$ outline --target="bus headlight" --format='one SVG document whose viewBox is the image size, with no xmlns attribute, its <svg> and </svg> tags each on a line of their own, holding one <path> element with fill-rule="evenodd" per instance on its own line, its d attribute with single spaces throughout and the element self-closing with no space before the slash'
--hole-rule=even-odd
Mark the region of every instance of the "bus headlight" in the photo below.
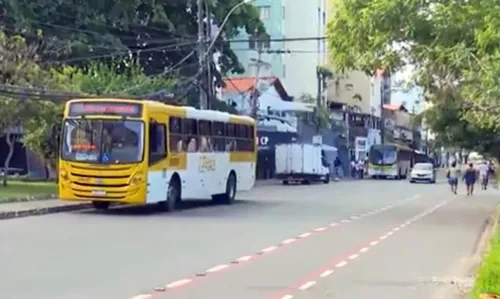
<svg viewBox="0 0 500 299">
<path fill-rule="evenodd" d="M 60 174 L 60 178 L 66 181 L 70 180 L 69 179 L 69 177 L 67 171 L 64 169 L 60 169 L 59 174 Z"/>
<path fill-rule="evenodd" d="M 134 174 L 132 178 L 130 183 L 131 185 L 135 185 L 140 184 L 144 182 L 144 176 L 142 172 L 136 172 L 138 173 Z"/>
</svg>

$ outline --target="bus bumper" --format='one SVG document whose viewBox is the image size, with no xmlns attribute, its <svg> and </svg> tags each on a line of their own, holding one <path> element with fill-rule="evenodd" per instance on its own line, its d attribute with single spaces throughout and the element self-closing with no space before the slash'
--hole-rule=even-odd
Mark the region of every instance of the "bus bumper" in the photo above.
<svg viewBox="0 0 500 299">
<path fill-rule="evenodd" d="M 80 202 L 105 201 L 115 203 L 138 205 L 146 204 L 146 198 L 145 194 L 146 190 L 146 184 L 124 187 L 119 190 L 113 190 L 109 188 L 102 188 L 98 190 L 87 188 L 84 189 L 80 188 L 76 188 L 69 183 L 63 183 L 59 182 L 59 198 L 64 201 L 76 201 Z"/>
</svg>

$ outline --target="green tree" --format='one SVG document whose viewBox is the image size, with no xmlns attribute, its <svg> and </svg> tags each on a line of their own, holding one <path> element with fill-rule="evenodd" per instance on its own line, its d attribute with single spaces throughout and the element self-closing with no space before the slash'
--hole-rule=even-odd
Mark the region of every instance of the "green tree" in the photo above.
<svg viewBox="0 0 500 299">
<path fill-rule="evenodd" d="M 3 165 L 3 186 L 7 186 L 7 179 L 11 160 L 14 154 L 14 145 L 20 135 L 18 131 L 28 121 L 35 109 L 36 104 L 29 98 L 19 98 L 8 91 L 8 87 L 14 85 L 20 85 L 32 88 L 42 88 L 46 86 L 51 86 L 49 73 L 42 69 L 39 64 L 39 49 L 35 46 L 31 45 L 27 45 L 24 38 L 19 36 L 7 36 L 4 32 L 0 32 L 0 83 L 5 92 L 0 92 L 0 136 L 4 137 L 8 146 L 8 152 Z"/>
<path fill-rule="evenodd" d="M 393 73 L 410 64 L 417 69 L 410 82 L 424 89 L 425 100 L 434 103 L 434 107 L 425 113 L 431 127 L 444 141 L 469 148 L 493 151 L 496 145 L 495 138 L 489 138 L 500 132 L 500 119 L 496 116 L 499 105 L 498 75 L 500 74 L 499 35 L 497 28 L 500 22 L 497 15 L 496 1 L 491 0 L 481 1 L 436 1 L 348 0 L 342 0 L 336 3 L 335 12 L 328 29 L 328 42 L 334 66 L 341 71 L 356 69 L 372 74 L 380 67 Z"/>
<path fill-rule="evenodd" d="M 13 1 L 4 0 L 4 22 L 9 30 L 33 35 L 42 28 L 45 38 L 60 45 L 58 53 L 46 57 L 52 61 L 57 60 L 75 64 L 88 63 L 84 58 L 105 60 L 115 56 L 129 57 L 130 51 L 138 58 L 147 74 L 160 74 L 177 64 L 189 53 L 195 49 L 198 29 L 196 4 L 191 1 L 113 1 L 109 0 L 99 1 L 83 1 L 70 0 L 62 2 L 26 0 Z M 224 39 L 234 38 L 242 28 L 249 34 L 263 34 L 265 30 L 256 7 L 251 4 L 245 4 L 232 13 L 221 35 Z M 242 72 L 243 68 L 229 44 L 222 41 L 215 46 L 223 54 L 219 60 L 224 73 L 229 71 Z M 206 0 L 204 4 L 211 9 L 214 24 L 221 24 L 227 13 L 242 0 Z M 195 74 L 197 57 L 196 53 L 183 63 L 183 74 Z"/>
<path fill-rule="evenodd" d="M 323 106 L 317 107 L 317 102 L 316 98 L 309 94 L 302 93 L 298 98 L 298 101 L 314 106 L 315 115 L 315 119 L 314 121 L 316 125 L 320 128 L 325 128 L 329 127 L 330 119 L 330 113 L 329 109 L 325 106 Z"/>
</svg>

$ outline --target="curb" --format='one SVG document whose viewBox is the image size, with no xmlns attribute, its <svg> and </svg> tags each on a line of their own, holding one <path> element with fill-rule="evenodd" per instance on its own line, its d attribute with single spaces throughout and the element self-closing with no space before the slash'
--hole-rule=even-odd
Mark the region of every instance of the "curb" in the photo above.
<svg viewBox="0 0 500 299">
<path fill-rule="evenodd" d="M 33 216 L 37 216 L 49 214 L 66 212 L 83 210 L 92 208 L 92 204 L 86 203 L 77 203 L 79 204 L 74 204 L 59 206 L 40 208 L 31 209 L 27 210 L 15 211 L 0 212 L 0 220 L 5 220 Z"/>
<path fill-rule="evenodd" d="M 15 197 L 11 198 L 3 199 L 0 200 L 0 205 L 3 204 L 13 203 L 22 202 L 42 201 L 47 200 L 56 199 L 58 198 L 57 194 L 47 194 L 49 195 L 35 196 Z"/>
</svg>

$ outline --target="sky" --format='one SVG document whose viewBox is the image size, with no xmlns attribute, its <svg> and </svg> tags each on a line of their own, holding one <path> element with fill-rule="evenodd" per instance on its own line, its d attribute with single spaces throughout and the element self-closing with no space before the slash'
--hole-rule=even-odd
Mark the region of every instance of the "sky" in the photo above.
<svg viewBox="0 0 500 299">
<path fill-rule="evenodd" d="M 396 88 L 392 90 L 391 99 L 392 104 L 401 104 L 406 103 L 406 107 L 409 111 L 413 111 L 414 108 L 417 114 L 422 111 L 423 107 L 423 103 L 421 99 L 420 92 L 421 92 L 419 88 L 413 88 L 409 90 L 402 90 L 396 87 L 401 83 L 409 80 L 413 72 L 413 66 L 409 66 L 397 73 L 392 77 L 392 84 L 393 88 Z"/>
</svg>

